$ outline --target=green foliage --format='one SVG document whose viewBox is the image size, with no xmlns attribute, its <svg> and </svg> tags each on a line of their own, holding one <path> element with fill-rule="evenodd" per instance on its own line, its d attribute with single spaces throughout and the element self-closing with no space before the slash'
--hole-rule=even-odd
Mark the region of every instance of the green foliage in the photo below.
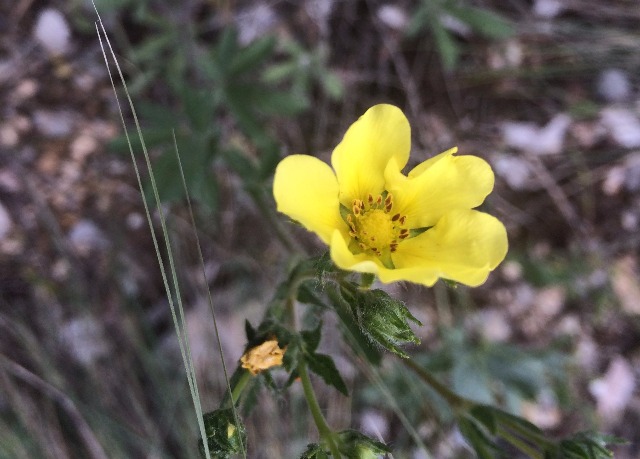
<svg viewBox="0 0 640 459">
<path fill-rule="evenodd" d="M 212 210 L 218 206 L 218 189 L 213 163 L 221 162 L 236 173 L 247 187 L 261 186 L 270 178 L 280 157 L 280 147 L 270 129 L 269 121 L 275 117 L 294 117 L 310 106 L 308 95 L 316 80 L 333 96 L 341 95 L 341 87 L 326 66 L 326 54 L 320 50 L 308 51 L 290 39 L 283 44 L 284 62 L 276 62 L 278 42 L 274 36 L 263 37 L 247 45 L 240 44 L 235 28 L 229 26 L 221 30 L 213 47 L 199 36 L 199 24 L 180 24 L 146 9 L 133 17 L 149 31 L 147 38 L 132 50 L 130 58 L 142 71 L 134 75 L 129 88 L 132 94 L 139 94 L 153 83 L 167 92 L 162 102 L 140 104 L 139 115 L 143 125 L 143 136 L 147 146 L 159 152 L 154 164 L 161 202 L 181 201 L 185 196 L 177 166 L 176 148 L 179 152 L 184 169 L 187 187 L 194 200 Z M 283 72 L 284 63 L 308 61 L 309 67 L 291 67 L 289 71 Z M 129 151 L 123 137 L 111 143 L 114 150 Z M 135 151 L 141 147 L 139 141 L 133 141 Z"/>
<path fill-rule="evenodd" d="M 243 445 L 246 445 L 246 431 L 244 426 L 241 421 L 238 425 L 234 418 L 234 411 L 230 408 L 213 411 L 205 414 L 204 419 L 205 430 L 208 446 L 212 457 L 223 459 L 230 457 L 231 454 L 243 452 Z M 203 458 L 206 457 L 203 443 L 199 440 L 199 449 Z"/>
<path fill-rule="evenodd" d="M 352 314 L 364 333 L 371 341 L 392 352 L 402 357 L 409 357 L 399 346 L 408 343 L 418 344 L 420 341 L 408 325 L 408 321 L 422 325 L 410 312 L 402 302 L 391 297 L 384 290 L 365 290 L 358 288 L 342 288 L 342 294 L 346 301 L 350 305 Z"/>
<path fill-rule="evenodd" d="M 514 33 L 513 27 L 508 20 L 488 10 L 468 5 L 466 1 L 452 0 L 422 0 L 413 13 L 412 18 L 407 30 L 408 36 L 415 36 L 424 31 L 428 31 L 432 35 L 444 66 L 445 70 L 453 70 L 458 64 L 461 53 L 461 47 L 451 30 L 445 26 L 447 20 L 453 20 L 468 28 L 476 34 L 486 39 L 499 40 L 507 38 Z"/>
<path fill-rule="evenodd" d="M 439 350 L 417 358 L 427 367 L 435 371 L 447 371 L 450 375 L 452 389 L 461 396 L 483 403 L 506 403 L 509 409 L 518 411 L 521 399 L 533 400 L 541 392 L 551 393 L 562 390 L 566 383 L 564 377 L 568 359 L 561 353 L 553 350 L 543 351 L 526 351 L 512 344 L 504 343 L 478 341 L 467 336 L 459 329 L 443 330 L 443 343 Z"/>
<path fill-rule="evenodd" d="M 344 90 L 343 84 L 337 76 L 328 69 L 328 51 L 326 47 L 321 45 L 316 50 L 307 50 L 295 40 L 289 39 L 283 41 L 281 46 L 284 57 L 281 61 L 270 66 L 263 74 L 263 81 L 270 83 L 281 83 L 291 81 L 291 92 L 305 99 L 313 88 L 315 80 L 319 83 L 321 88 L 331 99 L 338 100 L 343 96 Z"/>
<path fill-rule="evenodd" d="M 307 444 L 307 448 L 300 457 L 300 459 L 330 459 L 330 454 L 318 443 L 312 443 L 308 445 Z"/>
<path fill-rule="evenodd" d="M 337 369 L 333 360 L 330 356 L 315 352 L 320 342 L 322 324 L 320 323 L 315 329 L 301 332 L 303 347 L 304 359 L 310 370 L 320 376 L 326 384 L 334 387 L 345 396 L 348 396 L 348 391 L 346 385 Z"/>
<path fill-rule="evenodd" d="M 613 452 L 608 449 L 608 445 L 621 444 L 627 443 L 622 439 L 596 432 L 580 432 L 566 439 L 559 441 L 554 448 L 545 451 L 545 459 L 554 459 L 558 458 L 575 459 L 599 459 L 614 458 Z"/>
<path fill-rule="evenodd" d="M 530 422 L 492 406 L 484 405 L 476 405 L 458 418 L 458 428 L 480 459 L 490 459 L 504 457 L 500 454 L 501 450 L 496 440 L 500 439 L 532 457 L 538 457 L 548 459 L 603 459 L 613 457 L 613 453 L 608 449 L 608 445 L 621 443 L 621 439 L 593 432 L 582 432 L 565 439 L 553 440 L 546 437 L 543 432 Z"/>
<path fill-rule="evenodd" d="M 339 445 L 340 453 L 345 455 L 346 458 L 353 459 L 375 459 L 382 455 L 392 451 L 384 444 L 378 441 L 374 440 L 355 430 L 346 430 L 338 433 Z"/>
</svg>

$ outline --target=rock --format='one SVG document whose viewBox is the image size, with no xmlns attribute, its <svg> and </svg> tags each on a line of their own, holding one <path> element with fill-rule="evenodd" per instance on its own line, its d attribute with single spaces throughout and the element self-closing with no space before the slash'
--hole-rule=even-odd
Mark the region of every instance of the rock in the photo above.
<svg viewBox="0 0 640 459">
<path fill-rule="evenodd" d="M 96 250 L 101 250 L 106 248 L 110 245 L 108 240 L 102 231 L 90 220 L 83 219 L 77 222 L 70 230 L 68 236 L 69 241 L 73 248 L 81 255 L 87 255 Z"/>
<path fill-rule="evenodd" d="M 504 180 L 510 188 L 517 191 L 524 190 L 529 190 L 538 188 L 539 186 L 533 177 L 533 172 L 529 163 L 526 159 L 520 157 L 507 155 L 496 155 L 492 161 L 493 168 L 496 174 Z"/>
<path fill-rule="evenodd" d="M 406 12 L 401 8 L 396 5 L 387 4 L 380 7 L 377 12 L 377 17 L 383 24 L 391 29 L 398 31 L 405 30 L 408 23 L 408 18 Z"/>
<path fill-rule="evenodd" d="M 608 425 L 612 425 L 621 418 L 632 396 L 636 384 L 633 369 L 626 359 L 621 356 L 615 356 L 611 362 L 605 374 L 600 378 L 593 381 L 589 384 L 589 391 L 596 400 L 597 404 L 597 411 L 602 420 Z"/>
<path fill-rule="evenodd" d="M 57 56 L 65 54 L 70 49 L 70 30 L 67 22 L 65 18 L 58 10 L 51 8 L 45 8 L 40 14 L 35 24 L 33 31 L 34 37 L 47 52 L 53 56 Z"/>
<path fill-rule="evenodd" d="M 96 362 L 96 360 L 109 354 L 111 348 L 104 336 L 103 330 L 99 322 L 95 319 L 91 317 L 85 317 L 81 318 L 76 318 L 71 320 L 61 327 L 60 334 L 60 339 L 74 359 L 80 363 L 87 366 Z"/>
<path fill-rule="evenodd" d="M 58 138 L 68 136 L 72 131 L 75 122 L 73 114 L 71 112 L 63 110 L 54 111 L 46 110 L 36 110 L 33 115 L 33 121 L 38 131 L 43 135 L 54 138 Z"/>
<path fill-rule="evenodd" d="M 611 274 L 611 284 L 614 292 L 624 312 L 633 315 L 640 315 L 640 275 L 637 260 L 633 255 L 626 255 L 617 260 L 614 264 Z"/>
<path fill-rule="evenodd" d="M 533 123 L 525 122 L 504 122 L 501 127 L 502 129 L 503 140 L 506 145 L 515 149 L 539 155 L 546 155 L 557 154 L 561 152 L 564 146 L 564 138 L 567 130 L 571 122 L 571 118 L 565 114 L 558 114 L 552 118 L 546 126 L 540 127 Z"/>
<path fill-rule="evenodd" d="M 606 128 L 609 135 L 615 143 L 624 148 L 636 148 L 640 147 L 640 122 L 634 113 L 627 109 L 615 107 L 609 107 L 601 111 L 601 123 Z"/>
<path fill-rule="evenodd" d="M 376 410 L 368 409 L 363 412 L 360 418 L 360 424 L 362 432 L 376 438 L 386 438 L 388 435 L 390 426 L 388 421 L 383 414 Z"/>
<path fill-rule="evenodd" d="M 253 6 L 247 8 L 239 13 L 236 22 L 238 29 L 238 40 L 243 45 L 247 45 L 258 38 L 266 35 L 270 30 L 274 28 L 278 21 L 278 16 L 272 7 L 264 3 L 258 3 Z"/>
<path fill-rule="evenodd" d="M 626 101 L 630 98 L 632 89 L 629 79 L 626 73 L 621 70 L 612 68 L 613 69 L 607 69 L 601 72 L 597 81 L 597 91 L 598 95 L 608 102 L 622 102 Z"/>
<path fill-rule="evenodd" d="M 536 0 L 533 6 L 533 14 L 541 18 L 550 19 L 556 17 L 563 12 L 567 8 L 564 2 L 560 0 Z"/>
<path fill-rule="evenodd" d="M 13 222 L 8 212 L 2 203 L 0 201 L 0 241 L 4 239 L 9 233 L 13 226 Z"/>
</svg>

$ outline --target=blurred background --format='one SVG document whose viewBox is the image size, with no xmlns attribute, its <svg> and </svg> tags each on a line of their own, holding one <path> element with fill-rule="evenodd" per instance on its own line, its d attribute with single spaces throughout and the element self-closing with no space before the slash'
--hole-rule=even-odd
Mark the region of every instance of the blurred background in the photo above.
<svg viewBox="0 0 640 459">
<path fill-rule="evenodd" d="M 204 410 L 216 409 L 225 391 L 205 290 L 213 292 L 227 364 L 233 368 L 245 345 L 244 320 L 257 324 L 286 271 L 292 247 L 314 256 L 323 253 L 322 244 L 275 213 L 269 183 L 278 160 L 290 153 L 314 154 L 326 161 L 348 126 L 371 105 L 384 102 L 401 106 L 413 128 L 412 165 L 451 147 L 487 159 L 496 173 L 496 188 L 482 208 L 504 221 L 511 241 L 508 258 L 480 289 L 390 285 L 425 325 L 416 330 L 423 342 L 409 351 L 463 396 L 496 404 L 525 417 L 555 436 L 596 428 L 626 438 L 630 443 L 615 448 L 617 458 L 640 458 L 640 266 L 640 9 L 636 0 L 414 0 L 316 0 L 282 1 L 184 0 L 95 0 L 131 93 L 155 169 L 177 265 Z M 109 75 L 96 33 L 96 14 L 88 0 L 11 0 L 0 6 L 0 458 L 197 458 L 198 431 L 169 310 Z M 395 458 L 473 458 L 440 400 L 389 358 L 374 374 L 329 334 L 320 346 L 335 358 L 352 394 L 348 400 L 330 388 L 319 392 L 329 423 L 339 429 L 353 426 L 392 444 Z M 250 458 L 294 458 L 317 436 L 297 385 L 286 393 L 258 387 L 251 393 L 257 407 L 246 417 Z M 205 261 L 203 278 L 174 152 L 173 129 L 183 163 Z M 144 167 L 139 141 L 133 141 L 137 162 Z M 126 124 L 132 126 L 132 113 L 124 108 Z M 329 312 L 324 323 L 337 322 Z"/>
</svg>

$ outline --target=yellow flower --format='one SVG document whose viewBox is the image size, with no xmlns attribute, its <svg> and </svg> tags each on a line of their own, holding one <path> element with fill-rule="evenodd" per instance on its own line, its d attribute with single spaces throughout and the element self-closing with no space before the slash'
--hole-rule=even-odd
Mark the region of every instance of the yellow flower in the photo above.
<svg viewBox="0 0 640 459">
<path fill-rule="evenodd" d="M 508 245 L 505 226 L 493 216 L 472 209 L 480 205 L 493 188 L 494 176 L 490 166 L 483 160 L 474 156 L 455 156 L 456 147 L 423 162 L 404 175 L 402 171 L 410 157 L 410 126 L 400 108 L 384 104 L 372 107 L 350 127 L 332 155 L 332 167 L 314 157 L 305 155 L 292 155 L 282 160 L 276 169 L 273 190 L 278 209 L 318 235 L 330 248 L 330 254 L 335 264 L 342 269 L 376 274 L 383 283 L 405 280 L 431 286 L 441 277 L 472 286 L 482 284 L 490 273 L 505 257 Z"/>
<path fill-rule="evenodd" d="M 277 339 L 270 339 L 257 346 L 250 349 L 240 359 L 243 368 L 247 369 L 255 376 L 260 372 L 275 366 L 280 366 L 283 362 L 283 358 L 286 348 L 279 348 Z"/>
</svg>

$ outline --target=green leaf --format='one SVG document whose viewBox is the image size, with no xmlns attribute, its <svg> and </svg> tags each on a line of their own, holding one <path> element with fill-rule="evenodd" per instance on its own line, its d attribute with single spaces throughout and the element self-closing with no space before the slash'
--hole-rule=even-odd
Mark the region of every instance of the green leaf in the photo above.
<svg viewBox="0 0 640 459">
<path fill-rule="evenodd" d="M 324 450 L 324 448 L 319 444 L 317 443 L 307 444 L 307 448 L 300 457 L 300 459 L 328 459 L 331 457 L 328 452 Z"/>
<path fill-rule="evenodd" d="M 466 23 L 479 33 L 485 37 L 493 39 L 503 39 L 508 38 L 514 34 L 514 28 L 508 20 L 494 13 L 483 8 L 468 6 L 454 6 L 446 9 L 449 13 L 462 21 Z"/>
<path fill-rule="evenodd" d="M 590 432 L 580 432 L 566 439 L 561 440 L 554 449 L 553 451 L 547 451 L 544 453 L 550 457 L 572 458 L 606 459 L 615 457 L 613 452 L 608 449 L 608 445 L 621 444 L 627 443 L 623 439 L 596 432 Z"/>
<path fill-rule="evenodd" d="M 455 68 L 459 60 L 460 50 L 458 45 L 449 31 L 445 29 L 439 21 L 432 21 L 432 30 L 441 59 L 445 70 L 450 71 Z"/>
<path fill-rule="evenodd" d="M 294 74 L 298 67 L 298 65 L 294 60 L 286 62 L 277 64 L 270 65 L 261 75 L 262 80 L 266 83 L 278 83 L 283 81 L 289 77 Z"/>
<path fill-rule="evenodd" d="M 327 71 L 321 77 L 320 81 L 324 90 L 331 99 L 335 100 L 339 100 L 344 94 L 344 86 L 341 79 L 335 74 L 333 72 Z"/>
<path fill-rule="evenodd" d="M 492 403 L 494 398 L 491 389 L 491 376 L 487 369 L 486 360 L 486 356 L 480 351 L 471 351 L 458 354 L 454 359 L 454 365 L 451 376 L 453 389 L 455 392 L 464 397 L 478 402 L 488 404 Z"/>
<path fill-rule="evenodd" d="M 490 434 L 495 435 L 497 431 L 497 422 L 493 411 L 493 407 L 485 405 L 476 405 L 471 409 L 469 413 L 472 417 L 478 421 L 488 430 Z"/>
<path fill-rule="evenodd" d="M 215 61 L 222 76 L 226 78 L 229 74 L 229 67 L 238 49 L 238 44 L 237 31 L 232 27 L 227 27 L 222 33 L 218 43 L 214 50 Z"/>
<path fill-rule="evenodd" d="M 246 318 L 245 323 L 245 332 L 247 339 L 248 342 L 252 342 L 255 340 L 257 332 L 256 330 Z"/>
<path fill-rule="evenodd" d="M 408 343 L 419 343 L 419 340 L 408 325 L 408 320 L 420 325 L 422 324 L 413 316 L 403 303 L 391 297 L 385 292 L 381 290 L 362 290 L 358 288 L 347 289 L 343 288 L 342 293 L 345 300 L 351 307 L 352 313 L 363 332 L 367 336 L 374 342 L 392 352 L 404 358 L 409 357 L 399 346 Z"/>
<path fill-rule="evenodd" d="M 305 359 L 311 371 L 312 371 L 322 378 L 327 385 L 333 386 L 344 395 L 348 397 L 348 391 L 345 383 L 339 373 L 332 358 L 328 355 L 313 353 L 305 355 Z"/>
<path fill-rule="evenodd" d="M 275 37 L 266 37 L 253 42 L 243 49 L 240 50 L 233 58 L 228 71 L 228 75 L 236 77 L 249 71 L 253 70 L 271 56 L 276 43 Z"/>
<path fill-rule="evenodd" d="M 207 90 L 190 88 L 184 85 L 180 90 L 181 99 L 184 106 L 184 110 L 193 129 L 198 132 L 205 132 L 210 129 L 214 122 L 214 108 L 212 102 L 211 91 Z"/>
<path fill-rule="evenodd" d="M 246 182 L 250 182 L 256 180 L 258 177 L 258 171 L 256 166 L 246 155 L 236 148 L 230 148 L 223 150 L 222 155 L 227 165 Z"/>
<path fill-rule="evenodd" d="M 349 429 L 338 433 L 339 441 L 340 439 L 339 446 L 340 451 L 346 458 L 361 459 L 375 459 L 384 454 L 392 452 L 385 444 L 368 437 L 365 435 L 355 430 Z"/>
<path fill-rule="evenodd" d="M 238 418 L 239 424 L 236 424 L 233 408 L 226 409 L 221 409 L 206 413 L 203 417 L 206 438 L 211 456 L 217 458 L 227 458 L 234 453 L 239 453 L 245 449 L 247 443 L 246 430 L 244 425 Z M 204 443 L 200 439 L 199 444 L 199 449 L 203 459 L 205 456 Z"/>
<path fill-rule="evenodd" d="M 434 13 L 434 5 L 432 0 L 426 0 L 421 2 L 417 9 L 413 12 L 411 20 L 405 32 L 407 36 L 412 37 L 416 36 L 422 30 L 429 27 Z"/>
<path fill-rule="evenodd" d="M 315 329 L 311 330 L 302 331 L 301 333 L 302 339 L 306 347 L 306 351 L 310 353 L 314 353 L 318 346 L 321 338 L 321 331 L 322 323 L 319 323 Z"/>
<path fill-rule="evenodd" d="M 473 420 L 463 417 L 458 420 L 458 425 L 460 432 L 470 444 L 480 459 L 494 459 L 496 456 L 497 448 L 494 442 L 486 436 L 486 435 L 478 425 Z"/>
<path fill-rule="evenodd" d="M 382 360 L 382 356 L 378 349 L 372 345 L 372 341 L 368 336 L 364 334 L 358 323 L 357 323 L 350 306 L 337 290 L 328 289 L 327 293 L 343 326 L 341 328 L 346 341 L 350 344 L 355 352 L 368 360 L 372 365 L 379 366 Z"/>
</svg>

